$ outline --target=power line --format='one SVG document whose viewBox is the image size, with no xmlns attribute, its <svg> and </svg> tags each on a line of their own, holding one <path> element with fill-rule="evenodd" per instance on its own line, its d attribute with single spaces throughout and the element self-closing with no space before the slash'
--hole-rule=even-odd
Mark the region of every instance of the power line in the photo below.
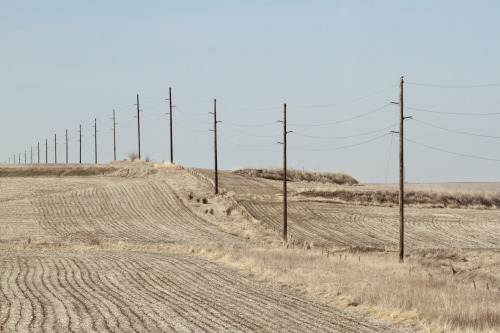
<svg viewBox="0 0 500 333">
<path fill-rule="evenodd" d="M 207 114 L 206 112 L 202 113 L 195 113 L 184 111 L 177 106 L 176 105 L 176 110 L 181 112 L 182 113 L 183 113 L 195 116 L 206 116 Z"/>
<path fill-rule="evenodd" d="M 278 122 L 276 121 L 267 123 L 257 124 L 250 124 L 252 125 L 245 124 L 241 124 L 228 121 L 224 121 L 224 123 L 227 123 L 233 126 L 242 127 L 246 127 L 250 128 L 255 127 L 263 127 L 278 124 Z"/>
<path fill-rule="evenodd" d="M 500 139 L 500 136 L 492 136 L 479 134 L 464 132 L 450 129 L 442 127 L 435 125 L 422 121 L 418 120 L 413 118 L 413 120 L 419 123 L 432 127 L 446 131 L 456 133 L 465 135 L 478 137 L 489 138 Z"/>
<path fill-rule="evenodd" d="M 277 137 L 281 137 L 281 135 L 261 135 L 253 134 L 241 131 L 231 126 L 224 122 L 222 122 L 223 125 L 228 128 L 235 132 L 245 135 L 250 136 L 257 137 L 270 138 Z"/>
<path fill-rule="evenodd" d="M 329 104 L 320 105 L 302 106 L 294 106 L 292 105 L 293 108 L 324 108 L 334 106 L 351 103 L 357 101 L 376 95 L 391 89 L 397 86 L 398 85 L 393 85 L 383 89 L 370 94 L 355 98 L 348 100 L 333 103 Z"/>
<path fill-rule="evenodd" d="M 179 127 L 187 131 L 198 133 L 208 133 L 208 130 L 194 130 L 186 127 L 182 125 L 176 121 L 173 121 L 174 124 Z"/>
<path fill-rule="evenodd" d="M 235 143 L 229 140 L 222 138 L 219 135 L 218 139 L 219 139 L 230 144 L 242 147 L 256 148 L 260 148 L 267 147 L 276 146 L 277 144 L 277 143 L 262 145 L 246 145 Z"/>
<path fill-rule="evenodd" d="M 405 141 L 407 141 L 417 145 L 425 147 L 431 149 L 447 153 L 464 157 L 472 158 L 481 160 L 485 160 L 497 162 L 500 162 L 500 159 L 496 159 L 483 157 L 471 155 L 460 153 L 450 151 L 435 147 L 427 145 L 405 138 Z"/>
<path fill-rule="evenodd" d="M 405 106 L 406 109 L 408 109 L 416 111 L 431 113 L 443 114 L 454 115 L 458 115 L 477 116 L 489 116 L 500 115 L 500 112 L 488 113 L 473 113 L 455 112 L 451 112 L 439 111 L 431 110 L 416 108 Z"/>
<path fill-rule="evenodd" d="M 376 130 L 359 134 L 350 135 L 346 136 L 332 136 L 328 137 L 320 136 L 315 136 L 303 134 L 295 131 L 293 132 L 295 136 L 296 135 L 310 138 L 321 139 L 342 139 L 358 137 L 372 134 L 377 133 L 390 128 L 393 128 L 394 125 L 389 125 L 389 126 Z"/>
<path fill-rule="evenodd" d="M 342 123 L 361 118 L 386 108 L 392 104 L 390 103 L 383 106 L 370 111 L 355 117 L 333 122 L 322 123 L 316 124 L 289 124 L 293 126 L 304 127 L 314 127 L 325 126 Z"/>
<path fill-rule="evenodd" d="M 389 133 L 387 133 L 383 135 L 372 139 L 361 142 L 355 144 L 344 146 L 332 148 L 317 149 L 301 148 L 289 146 L 291 148 L 296 150 L 309 151 L 330 151 L 343 149 L 358 146 L 375 141 L 382 138 L 387 136 L 391 134 Z"/>
<path fill-rule="evenodd" d="M 408 82 L 404 82 L 407 84 L 419 86 L 431 87 L 442 88 L 477 88 L 492 87 L 496 87 L 500 86 L 500 83 L 484 84 L 464 85 L 449 85 L 429 84 L 422 83 Z"/>
<path fill-rule="evenodd" d="M 280 107 L 270 107 L 254 108 L 240 107 L 231 105 L 226 103 L 220 102 L 218 103 L 221 104 L 225 106 L 233 109 L 251 111 L 263 111 L 278 110 L 282 108 Z"/>
</svg>

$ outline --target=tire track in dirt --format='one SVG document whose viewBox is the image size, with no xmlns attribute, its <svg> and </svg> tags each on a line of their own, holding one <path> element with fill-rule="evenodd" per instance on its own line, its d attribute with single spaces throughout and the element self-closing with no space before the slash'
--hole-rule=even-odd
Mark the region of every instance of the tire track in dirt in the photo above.
<svg viewBox="0 0 500 333">
<path fill-rule="evenodd" d="M 395 332 L 399 330 L 382 322 L 366 318 L 356 313 L 330 306 L 298 293 L 275 284 L 257 281 L 246 275 L 200 258 L 180 253 L 166 252 L 157 253 L 137 251 L 82 251 L 56 250 L 40 253 L 30 250 L 17 251 L 5 251 L 0 254 L 0 266 L 7 269 L 0 271 L 0 294 L 10 302 L 18 300 L 18 307 L 9 303 L 8 310 L 18 314 L 6 316 L 4 301 L 0 305 L 1 321 L 0 332 L 20 331 L 27 332 L 49 331 L 53 332 L 88 331 L 108 332 L 153 331 L 203 331 L 214 332 L 225 331 L 354 332 Z"/>
</svg>

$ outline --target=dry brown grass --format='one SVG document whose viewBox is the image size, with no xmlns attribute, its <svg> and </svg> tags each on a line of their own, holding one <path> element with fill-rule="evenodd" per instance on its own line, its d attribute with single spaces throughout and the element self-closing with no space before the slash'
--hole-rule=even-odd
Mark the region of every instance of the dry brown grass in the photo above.
<svg viewBox="0 0 500 333">
<path fill-rule="evenodd" d="M 467 208 L 496 209 L 500 207 L 500 196 L 498 193 L 480 192 L 459 192 L 461 191 L 447 192 L 415 191 L 405 191 L 405 204 L 409 206 L 440 208 Z M 307 189 L 299 190 L 295 193 L 300 196 L 313 199 L 317 198 L 334 200 L 342 202 L 366 205 L 383 206 L 391 206 L 398 205 L 399 201 L 399 192 L 392 190 L 372 190 L 364 191 L 358 189 L 354 190 L 339 188 L 333 189 Z"/>
<path fill-rule="evenodd" d="M 359 184 L 357 180 L 351 176 L 345 173 L 329 172 L 312 171 L 293 169 L 287 169 L 287 180 L 294 182 L 302 181 L 327 183 L 347 185 L 354 185 Z M 242 175 L 257 177 L 274 180 L 283 180 L 283 168 L 277 168 L 254 169 L 250 168 L 241 168 L 233 170 L 233 172 Z"/>
<path fill-rule="evenodd" d="M 328 252 L 320 250 L 250 247 L 218 247 L 220 248 L 200 250 L 199 255 L 212 259 L 231 267 L 248 271 L 259 278 L 280 283 L 311 294 L 339 305 L 354 307 L 360 311 L 376 317 L 387 319 L 415 329 L 430 332 L 498 332 L 500 328 L 500 295 L 498 275 L 488 274 L 490 268 L 500 264 L 500 255 L 496 253 L 488 253 L 493 259 L 484 268 L 483 256 L 472 253 L 458 255 L 454 252 L 422 253 L 414 252 L 403 264 L 399 264 L 395 253 L 348 253 Z M 472 279 L 477 284 L 477 290 L 473 287 Z M 450 266 L 456 270 L 454 274 Z M 489 290 L 485 287 L 488 282 Z"/>
</svg>

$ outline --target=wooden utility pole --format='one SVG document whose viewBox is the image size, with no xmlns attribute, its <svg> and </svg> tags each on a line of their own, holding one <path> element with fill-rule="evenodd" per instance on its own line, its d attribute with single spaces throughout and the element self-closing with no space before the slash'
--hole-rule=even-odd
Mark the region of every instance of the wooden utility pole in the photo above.
<svg viewBox="0 0 500 333">
<path fill-rule="evenodd" d="M 286 117 L 286 102 L 284 105 L 284 116 L 283 120 L 284 128 L 283 155 L 283 238 L 284 242 L 287 242 L 287 155 L 286 157 L 287 149 L 287 140 Z"/>
<path fill-rule="evenodd" d="M 79 162 L 81 165 L 82 161 L 82 138 L 81 127 L 81 123 L 79 126 Z"/>
<path fill-rule="evenodd" d="M 19 151 L 18 156 L 18 164 L 21 164 L 21 156 Z"/>
<path fill-rule="evenodd" d="M 213 111 L 214 117 L 214 149 L 215 169 L 215 194 L 217 194 L 219 193 L 218 188 L 218 173 L 217 154 L 217 127 L 216 108 L 216 99 L 214 99 L 214 113 Z"/>
<path fill-rule="evenodd" d="M 40 144 L 38 141 L 38 147 L 37 145 L 38 149 L 38 161 L 37 159 L 39 165 L 40 163 Z"/>
<path fill-rule="evenodd" d="M 55 164 L 57 164 L 57 142 L 56 133 L 54 136 L 55 145 L 54 147 L 55 153 Z"/>
<path fill-rule="evenodd" d="M 45 155 L 46 159 L 46 165 L 48 162 L 48 139 L 46 139 L 46 150 L 45 148 L 46 155 L 45 153 L 46 157 Z"/>
<path fill-rule="evenodd" d="M 169 99 L 170 109 L 169 107 L 170 113 L 169 111 L 170 119 L 170 159 L 172 165 L 173 163 L 173 136 L 172 127 L 173 129 L 172 122 L 173 122 L 172 117 L 172 102 L 171 91 L 171 87 L 169 87 Z"/>
<path fill-rule="evenodd" d="M 33 148 L 31 145 L 30 152 L 30 164 L 33 164 Z"/>
<path fill-rule="evenodd" d="M 141 153 L 140 136 L 140 115 L 139 100 L 139 96 L 137 93 L 137 111 L 138 129 L 138 158 L 140 161 L 141 157 Z"/>
<path fill-rule="evenodd" d="M 400 94 L 399 98 L 400 114 L 399 139 L 400 143 L 399 160 L 399 199 L 400 221 L 400 229 L 399 252 L 399 261 L 402 262 L 404 261 L 404 156 L 403 141 L 404 143 L 403 130 L 404 117 L 403 106 L 403 85 L 404 81 L 402 76 L 400 79 Z"/>
<path fill-rule="evenodd" d="M 65 142 L 66 148 L 66 164 L 68 164 L 68 131 L 66 128 L 66 144 Z"/>
<path fill-rule="evenodd" d="M 115 118 L 115 111 L 113 108 L 113 134 L 114 150 L 114 161 L 116 161 L 116 133 L 115 129 L 116 125 Z"/>
<path fill-rule="evenodd" d="M 96 119 L 95 117 L 94 133 L 95 131 L 94 135 L 95 139 L 95 164 L 97 164 L 97 132 L 96 123 Z"/>
</svg>

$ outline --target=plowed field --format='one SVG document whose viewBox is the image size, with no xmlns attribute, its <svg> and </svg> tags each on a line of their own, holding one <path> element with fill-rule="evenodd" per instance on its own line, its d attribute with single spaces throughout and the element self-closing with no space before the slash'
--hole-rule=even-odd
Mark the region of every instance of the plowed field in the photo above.
<svg viewBox="0 0 500 333">
<path fill-rule="evenodd" d="M 189 254 L 189 246 L 244 246 L 247 240 L 231 234 L 200 216 L 200 212 L 188 208 L 173 184 L 193 184 L 198 180 L 186 171 L 172 168 L 158 170 L 150 165 L 124 165 L 115 165 L 113 170 L 90 166 L 32 167 L 34 168 L 1 167 L 0 226 L 0 332 L 218 332 L 223 331 L 312 332 L 399 332 L 403 330 L 383 322 L 326 303 L 284 286 L 261 281 L 247 274 Z M 211 219 L 228 219 L 225 208 L 195 202 L 191 206 L 214 207 Z M 200 189 L 207 186 L 200 182 Z M 142 167 L 146 172 L 137 172 Z"/>
<path fill-rule="evenodd" d="M 336 246 L 396 247 L 399 240 L 399 207 L 378 207 L 306 200 L 290 195 L 288 201 L 288 235 L 295 240 L 311 242 L 317 245 Z M 500 209 L 466 209 L 420 208 L 410 207 L 405 209 L 405 244 L 411 248 L 429 248 L 496 249 L 500 248 Z M 278 231 L 282 230 L 283 209 L 281 191 L 282 182 L 253 177 L 245 177 L 223 170 L 219 175 L 219 183 L 222 188 L 234 194 L 235 199 L 251 214 L 268 227 Z M 324 184 L 304 183 L 305 184 L 289 183 L 290 194 L 296 189 L 302 187 L 314 188 L 318 186 L 328 187 Z M 207 177 L 213 177 L 213 171 L 198 169 L 197 171 Z"/>
</svg>

